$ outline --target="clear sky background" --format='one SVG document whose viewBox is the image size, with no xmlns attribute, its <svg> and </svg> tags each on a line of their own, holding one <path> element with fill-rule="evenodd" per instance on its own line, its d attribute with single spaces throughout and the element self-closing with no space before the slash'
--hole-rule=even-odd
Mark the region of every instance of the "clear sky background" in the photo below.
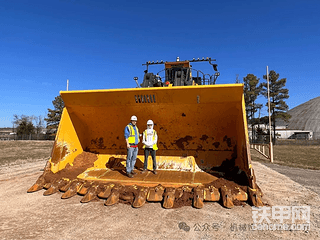
<svg viewBox="0 0 320 240">
<path fill-rule="evenodd" d="M 320 95 L 319 77 L 320 73 L 320 1 L 275 0 L 244 1 L 190 1 L 186 0 L 138 1 L 55 0 L 49 1 L 18 0 L 6 1 L 0 0 L 0 84 L 1 88 L 0 107 L 0 127 L 12 127 L 13 114 L 24 115 L 46 116 L 48 108 L 53 108 L 52 102 L 59 92 L 66 89 L 66 80 L 70 80 L 69 90 L 124 88 L 136 87 L 133 77 L 138 75 L 141 84 L 145 68 L 142 64 L 150 60 L 174 61 L 178 55 L 182 61 L 194 58 L 210 57 L 216 59 L 220 75 L 216 84 L 235 83 L 237 73 L 241 82 L 247 74 L 252 73 L 264 81 L 263 77 L 266 73 L 266 66 L 280 74 L 280 78 L 286 78 L 290 97 L 287 101 L 290 109 Z M 207 73 L 213 73 L 212 67 L 207 63 L 194 63 L 193 67 L 200 69 Z M 267 115 L 267 108 L 263 107 L 262 115 Z M 266 104 L 266 99 L 262 96 L 259 101 Z"/>
</svg>

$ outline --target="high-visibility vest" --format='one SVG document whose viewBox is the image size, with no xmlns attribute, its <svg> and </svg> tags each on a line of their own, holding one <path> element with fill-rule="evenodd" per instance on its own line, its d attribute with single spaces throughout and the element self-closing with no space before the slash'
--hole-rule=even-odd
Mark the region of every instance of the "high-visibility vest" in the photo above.
<svg viewBox="0 0 320 240">
<path fill-rule="evenodd" d="M 135 137 L 137 133 L 138 138 L 138 144 L 140 140 L 139 137 L 139 131 L 137 125 L 136 128 L 137 132 L 136 134 L 135 131 L 132 125 L 130 124 L 127 125 L 127 126 L 129 129 L 130 134 L 128 138 L 128 139 L 129 144 L 135 144 L 136 137 Z"/>
<path fill-rule="evenodd" d="M 153 128 L 153 141 L 155 141 L 155 138 L 156 134 L 157 134 L 155 130 Z M 146 140 L 147 134 L 147 130 L 145 130 L 143 134 L 144 139 Z M 158 150 L 158 149 L 156 142 L 153 146 L 153 150 Z M 142 147 L 145 148 L 145 145 Z"/>
</svg>

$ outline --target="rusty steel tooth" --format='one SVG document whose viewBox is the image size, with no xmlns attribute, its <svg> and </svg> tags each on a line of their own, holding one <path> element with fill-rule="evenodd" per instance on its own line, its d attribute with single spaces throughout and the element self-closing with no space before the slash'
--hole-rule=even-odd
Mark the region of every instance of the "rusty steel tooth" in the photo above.
<svg viewBox="0 0 320 240">
<path fill-rule="evenodd" d="M 207 201 L 219 201 L 220 197 L 220 194 L 218 189 L 211 185 L 209 187 L 204 189 L 204 200 Z"/>
<path fill-rule="evenodd" d="M 97 193 L 98 185 L 92 185 L 85 196 L 79 201 L 82 203 L 87 203 L 95 199 L 97 199 Z"/>
<path fill-rule="evenodd" d="M 247 201 L 248 199 L 248 194 L 240 188 L 236 188 L 240 191 L 232 197 L 235 199 L 241 201 Z"/>
<path fill-rule="evenodd" d="M 58 192 L 59 190 L 56 186 L 52 185 L 51 186 L 51 187 L 46 190 L 43 194 L 44 196 L 48 196 Z"/>
<path fill-rule="evenodd" d="M 72 197 L 76 195 L 78 190 L 83 184 L 83 182 L 77 181 L 73 181 L 71 185 L 67 191 L 61 196 L 62 199 L 66 199 Z"/>
<path fill-rule="evenodd" d="M 261 207 L 264 206 L 264 205 L 261 199 L 261 195 L 260 191 L 256 190 L 258 189 L 253 189 L 249 187 L 248 188 L 248 192 L 250 200 L 253 206 L 257 207 Z"/>
<path fill-rule="evenodd" d="M 37 191 L 43 189 L 43 188 L 45 184 L 45 180 L 43 176 L 44 175 L 41 175 L 33 186 L 28 189 L 27 192 L 29 193 Z"/>
<path fill-rule="evenodd" d="M 196 187 L 195 189 L 194 187 L 194 191 L 193 206 L 196 208 L 203 208 L 204 204 L 203 202 L 204 198 L 204 191 L 203 187 Z"/>
<path fill-rule="evenodd" d="M 222 201 L 224 207 L 229 208 L 233 208 L 234 206 L 232 197 L 231 190 L 226 187 L 227 186 L 223 186 L 220 188 Z"/>
<path fill-rule="evenodd" d="M 111 191 L 114 186 L 114 184 L 109 184 L 107 185 L 106 185 L 104 189 L 98 194 L 98 197 L 107 199 L 110 195 L 111 193 Z"/>
<path fill-rule="evenodd" d="M 50 182 L 46 183 L 45 183 L 43 187 L 45 189 L 49 189 L 51 187 L 52 183 Z"/>
<path fill-rule="evenodd" d="M 147 197 L 147 201 L 157 202 L 162 201 L 163 197 L 164 189 L 164 187 L 160 185 L 159 185 L 155 187 L 150 187 L 149 190 Z"/>
<path fill-rule="evenodd" d="M 68 180 L 70 179 L 65 179 L 65 184 L 61 186 L 60 186 L 59 190 L 63 192 L 66 192 L 69 188 L 71 185 L 73 181 Z"/>
<path fill-rule="evenodd" d="M 259 195 L 262 199 L 263 196 L 263 193 L 259 186 L 257 185 L 256 184 L 256 189 L 259 193 Z"/>
<path fill-rule="evenodd" d="M 175 188 L 167 188 L 165 189 L 164 198 L 163 207 L 169 209 L 167 208 L 172 208 L 174 204 L 175 196 Z"/>
<path fill-rule="evenodd" d="M 63 185 L 65 182 L 65 180 L 61 179 L 59 180 L 58 180 L 52 183 L 50 187 L 51 188 L 49 188 L 42 194 L 45 196 L 51 195 L 58 192 L 59 191 L 59 187 Z"/>
<path fill-rule="evenodd" d="M 120 192 L 119 193 L 120 188 L 118 187 L 114 187 L 112 190 L 111 194 L 105 202 L 104 205 L 109 206 L 113 205 L 119 202 Z"/>
<path fill-rule="evenodd" d="M 58 183 L 58 188 L 60 192 L 60 189 L 64 189 L 62 188 L 69 184 L 70 180 L 65 178 L 62 178 L 59 184 Z"/>
<path fill-rule="evenodd" d="M 176 189 L 175 194 L 175 195 L 176 200 L 177 198 L 181 198 L 183 194 L 183 190 L 182 187 L 180 187 Z"/>
<path fill-rule="evenodd" d="M 77 193 L 81 195 L 86 195 L 92 184 L 91 182 L 87 182 L 85 183 L 78 189 Z"/>
<path fill-rule="evenodd" d="M 26 191 L 29 193 L 33 192 L 43 189 L 43 185 L 36 183 Z"/>
<path fill-rule="evenodd" d="M 186 186 L 182 186 L 182 190 L 185 192 L 192 192 L 193 188 L 189 186 L 185 185 Z"/>
<path fill-rule="evenodd" d="M 132 197 L 132 195 L 120 194 L 120 199 L 133 203 L 133 202 L 135 198 L 139 192 L 139 188 L 135 185 L 133 185 L 129 187 L 125 187 L 125 191 L 129 191 L 128 192 L 132 191 L 133 195 Z"/>
<path fill-rule="evenodd" d="M 147 196 L 149 189 L 150 188 L 145 187 L 141 187 L 139 190 L 138 195 L 136 196 L 132 205 L 133 207 L 137 208 L 141 207 L 145 204 Z"/>
</svg>

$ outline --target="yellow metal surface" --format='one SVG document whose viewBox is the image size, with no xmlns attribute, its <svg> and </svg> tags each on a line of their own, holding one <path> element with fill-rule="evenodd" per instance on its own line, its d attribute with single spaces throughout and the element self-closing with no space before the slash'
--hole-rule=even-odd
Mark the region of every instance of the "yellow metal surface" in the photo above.
<svg viewBox="0 0 320 240">
<path fill-rule="evenodd" d="M 85 131 L 80 132 L 79 129 L 75 129 L 75 124 L 77 125 L 81 124 L 74 118 L 71 120 L 67 107 L 63 111 L 56 138 L 52 151 L 50 162 L 51 164 L 51 172 L 55 173 L 62 169 L 64 169 L 68 163 L 72 165 L 74 158 L 83 151 L 82 146 L 78 138 L 84 137 Z"/>
<path fill-rule="evenodd" d="M 127 177 L 124 173 L 124 171 L 118 171 L 107 169 L 102 169 L 90 168 L 83 173 L 78 176 L 78 178 L 83 179 L 95 181 L 116 182 L 120 182 L 124 185 L 131 185 L 150 186 L 154 187 L 160 184 L 166 187 L 177 187 L 182 185 L 186 185 L 195 186 L 208 183 L 217 180 L 217 177 L 205 172 L 192 172 L 176 171 L 158 170 L 157 176 L 150 171 L 143 174 L 138 174 L 132 179 Z"/>
<path fill-rule="evenodd" d="M 147 88 L 100 90 L 76 91 L 64 91 L 60 92 L 65 104 L 65 106 L 56 139 L 56 144 L 61 147 L 59 151 L 53 151 L 51 158 L 51 171 L 56 172 L 65 168 L 67 164 L 71 165 L 75 157 L 84 151 L 96 153 L 98 158 L 90 174 L 81 174 L 79 178 L 89 179 L 98 177 L 92 173 L 104 173 L 98 176 L 100 181 L 109 181 L 113 179 L 125 183 L 131 183 L 137 179 L 130 179 L 119 172 L 111 169 L 124 169 L 126 156 L 126 143 L 124 137 L 124 128 L 130 121 L 130 117 L 135 114 L 138 118 L 137 125 L 141 133 L 146 127 L 146 122 L 151 118 L 154 122 L 154 128 L 158 134 L 157 166 L 159 170 L 166 173 L 155 176 L 150 175 L 150 179 L 144 178 L 140 181 L 150 181 L 150 186 L 154 183 L 175 184 L 193 184 L 204 183 L 216 177 L 210 174 L 210 169 L 217 167 L 229 161 L 234 160 L 236 166 L 247 174 L 248 178 L 252 177 L 249 166 L 251 162 L 248 147 L 248 136 L 244 109 L 243 84 L 227 84 L 223 85 Z M 136 167 L 142 167 L 144 161 L 142 143 L 140 143 Z M 57 154 L 64 151 L 64 156 L 58 161 Z M 152 162 L 149 158 L 148 168 L 152 170 Z"/>
</svg>

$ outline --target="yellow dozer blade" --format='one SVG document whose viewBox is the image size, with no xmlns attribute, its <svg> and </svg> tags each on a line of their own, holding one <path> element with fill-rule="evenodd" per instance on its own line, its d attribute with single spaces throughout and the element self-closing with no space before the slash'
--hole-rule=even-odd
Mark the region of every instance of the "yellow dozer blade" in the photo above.
<svg viewBox="0 0 320 240">
<path fill-rule="evenodd" d="M 32 192 L 45 188 L 44 196 L 60 191 L 66 192 L 61 196 L 66 199 L 76 194 L 85 195 L 80 202 L 88 202 L 94 199 L 106 198 L 105 205 L 112 205 L 119 202 L 131 203 L 133 207 L 141 207 L 147 201 L 159 201 L 166 208 L 190 205 L 200 209 L 205 201 L 220 201 L 227 209 L 248 200 L 252 205 L 261 206 L 261 192 L 256 183 L 251 163 L 242 84 L 170 87 L 77 91 L 60 91 L 65 105 L 53 148 L 51 157 L 43 174 L 27 192 Z M 137 125 L 141 133 L 146 128 L 146 122 L 151 118 L 154 122 L 154 129 L 158 132 L 157 175 L 150 171 L 142 173 L 144 158 L 142 143 L 139 144 L 139 149 L 134 178 L 129 178 L 125 171 L 127 150 L 124 135 L 124 129 L 133 114 L 138 117 Z M 151 156 L 148 163 L 148 169 L 152 170 Z"/>
</svg>

